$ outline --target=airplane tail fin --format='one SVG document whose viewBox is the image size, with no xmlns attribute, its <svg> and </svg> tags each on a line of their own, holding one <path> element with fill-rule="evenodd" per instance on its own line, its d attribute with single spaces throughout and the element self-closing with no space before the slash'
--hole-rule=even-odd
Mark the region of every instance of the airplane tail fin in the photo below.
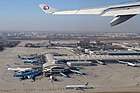
<svg viewBox="0 0 140 93">
<path fill-rule="evenodd" d="M 18 54 L 18 58 L 22 58 L 19 56 Z"/>
<path fill-rule="evenodd" d="M 5 65 L 8 67 L 6 68 L 11 68 L 11 66 L 9 65 Z"/>
<path fill-rule="evenodd" d="M 7 69 L 7 70 L 11 70 L 13 68 L 9 65 L 6 65 Z"/>
<path fill-rule="evenodd" d="M 46 13 L 51 14 L 58 11 L 58 10 L 45 4 L 39 4 L 39 7 Z"/>
<path fill-rule="evenodd" d="M 86 86 L 89 84 L 87 81 Z"/>
</svg>

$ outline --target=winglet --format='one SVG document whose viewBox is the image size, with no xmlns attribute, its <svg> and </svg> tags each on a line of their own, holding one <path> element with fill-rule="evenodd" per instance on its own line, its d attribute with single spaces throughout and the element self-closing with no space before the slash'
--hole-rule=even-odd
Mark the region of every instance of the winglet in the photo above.
<svg viewBox="0 0 140 93">
<path fill-rule="evenodd" d="M 52 14 L 55 12 L 59 11 L 58 10 L 45 4 L 39 4 L 39 6 L 45 13 Z"/>
</svg>

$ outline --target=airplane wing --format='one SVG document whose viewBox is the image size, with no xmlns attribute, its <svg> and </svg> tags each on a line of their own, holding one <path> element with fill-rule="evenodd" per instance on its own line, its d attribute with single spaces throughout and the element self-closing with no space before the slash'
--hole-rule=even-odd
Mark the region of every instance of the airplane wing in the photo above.
<svg viewBox="0 0 140 93">
<path fill-rule="evenodd" d="M 40 4 L 39 6 L 45 13 L 54 14 L 52 15 L 59 14 L 98 14 L 102 16 L 113 16 L 114 18 L 110 23 L 111 26 L 114 26 L 124 22 L 136 15 L 139 14 L 140 14 L 140 2 L 135 2 L 133 3 L 128 3 L 124 4 L 112 5 L 103 7 L 93 8 L 82 9 L 70 10 L 59 10 L 49 6 L 45 4 Z"/>
<path fill-rule="evenodd" d="M 28 71 L 25 69 L 21 69 L 18 71 L 23 72 Z"/>
<path fill-rule="evenodd" d="M 84 91 L 84 89 L 80 87 L 77 89 L 80 90 Z"/>
<path fill-rule="evenodd" d="M 49 6 L 45 4 L 40 4 L 39 6 L 45 13 L 54 14 L 98 14 L 102 13 L 102 11 L 106 9 L 106 7 L 98 8 L 82 9 L 72 10 L 59 10 L 55 8 Z"/>
</svg>

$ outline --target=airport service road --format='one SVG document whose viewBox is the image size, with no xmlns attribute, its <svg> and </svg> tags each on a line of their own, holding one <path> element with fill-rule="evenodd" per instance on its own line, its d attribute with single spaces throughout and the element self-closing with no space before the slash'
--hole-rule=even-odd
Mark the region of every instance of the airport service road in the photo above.
<svg viewBox="0 0 140 93">
<path fill-rule="evenodd" d="M 9 48 L 2 52 L 0 52 L 0 93 L 88 93 L 110 91 L 108 92 L 117 91 L 123 91 L 127 92 L 136 91 L 140 92 L 140 68 L 130 67 L 127 66 L 122 64 L 113 64 L 101 65 L 89 67 L 85 67 L 80 71 L 85 73 L 88 74 L 84 76 L 73 74 L 69 76 L 72 78 L 66 78 L 58 76 L 58 78 L 57 76 L 58 82 L 53 82 L 52 84 L 48 78 L 44 78 L 40 80 L 36 80 L 35 82 L 32 82 L 32 80 L 21 81 L 17 78 L 12 77 L 12 74 L 9 70 L 8 72 L 5 66 L 8 64 L 15 67 L 17 66 L 21 66 L 24 64 L 21 64 L 18 59 L 17 55 L 30 54 L 37 53 L 41 53 L 45 51 L 44 48 L 28 48 L 20 47 L 17 47 L 13 48 Z M 93 85 L 94 89 L 84 90 L 86 91 L 76 90 L 66 90 L 65 87 L 66 85 L 73 84 L 82 84 L 87 83 L 88 81 L 90 85 Z M 15 65 L 15 63 L 20 63 L 20 65 Z"/>
</svg>

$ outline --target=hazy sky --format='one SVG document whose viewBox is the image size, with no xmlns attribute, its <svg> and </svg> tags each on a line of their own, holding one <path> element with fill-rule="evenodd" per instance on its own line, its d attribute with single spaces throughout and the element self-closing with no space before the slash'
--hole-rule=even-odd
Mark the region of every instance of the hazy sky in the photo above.
<svg viewBox="0 0 140 93">
<path fill-rule="evenodd" d="M 140 16 L 138 15 L 136 16 L 124 23 L 115 27 L 110 27 L 109 22 L 114 18 L 112 17 L 102 17 L 98 15 L 48 15 L 43 12 L 38 6 L 38 4 L 45 3 L 56 8 L 61 9 L 76 9 L 83 8 L 94 7 L 111 4 L 115 4 L 123 2 L 132 1 L 137 1 L 135 0 L 0 0 L 0 31 L 57 31 L 68 31 L 76 32 L 91 31 L 96 32 L 101 31 L 101 32 L 105 31 L 106 32 L 127 31 L 132 32 L 130 31 L 140 32 L 140 25 L 139 27 L 140 21 Z"/>
</svg>

